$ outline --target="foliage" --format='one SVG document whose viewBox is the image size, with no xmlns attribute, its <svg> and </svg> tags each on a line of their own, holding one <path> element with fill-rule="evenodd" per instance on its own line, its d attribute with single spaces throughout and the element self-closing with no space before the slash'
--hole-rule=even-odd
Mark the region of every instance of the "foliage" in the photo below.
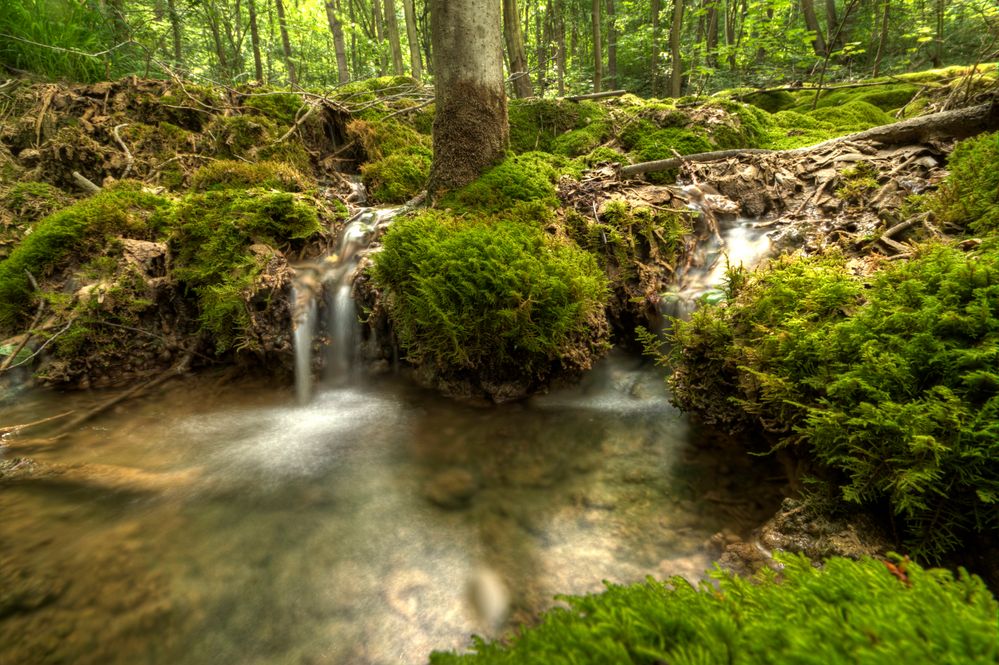
<svg viewBox="0 0 999 665">
<path fill-rule="evenodd" d="M 840 173 L 841 184 L 835 191 L 836 196 L 852 204 L 862 203 L 866 198 L 874 193 L 879 187 L 877 170 L 870 162 L 860 161 L 849 167 L 843 169 Z"/>
<path fill-rule="evenodd" d="M 435 653 L 431 657 L 431 665 L 516 663 L 556 665 L 612 663 L 692 665 L 774 663 L 971 663 L 994 663 L 999 656 L 999 633 L 996 628 L 997 604 L 981 580 L 962 571 L 957 574 L 904 562 L 901 581 L 880 561 L 833 558 L 817 569 L 805 557 L 783 557 L 784 569 L 778 574 L 767 570 L 753 581 L 717 570 L 712 574 L 718 586 L 704 581 L 697 589 L 680 577 L 628 586 L 609 585 L 602 594 L 560 598 L 569 605 L 546 613 L 539 626 L 521 631 L 506 643 L 474 639 L 474 654 Z"/>
<path fill-rule="evenodd" d="M 250 324 L 249 300 L 256 280 L 265 266 L 268 256 L 251 250 L 254 244 L 280 248 L 308 239 L 321 231 L 315 208 L 308 198 L 290 193 L 256 189 L 238 190 L 228 189 L 188 195 L 179 202 L 169 218 L 171 233 L 169 240 L 174 257 L 173 276 L 197 295 L 202 326 L 213 337 L 218 352 L 228 351 L 240 340 L 242 331 Z"/>
<path fill-rule="evenodd" d="M 704 414 L 708 420 L 731 426 L 756 422 L 779 437 L 782 445 L 799 444 L 830 471 L 843 499 L 875 508 L 885 503 L 901 523 L 914 552 L 934 557 L 955 549 L 968 533 L 999 531 L 999 446 L 999 250 L 986 250 L 974 256 L 943 246 L 929 246 L 913 261 L 884 268 L 867 283 L 849 273 L 841 257 L 831 255 L 814 258 L 784 257 L 757 273 L 735 280 L 741 284 L 728 303 L 701 307 L 689 322 L 676 323 L 674 399 L 683 408 Z"/>
<path fill-rule="evenodd" d="M 999 131 L 969 139 L 958 144 L 949 159 L 950 174 L 941 185 L 937 193 L 929 198 L 929 206 L 942 221 L 982 234 L 999 232 Z"/>
<path fill-rule="evenodd" d="M 557 362 L 575 368 L 574 349 L 604 342 L 590 339 L 600 328 L 593 323 L 601 318 L 607 294 L 606 280 L 592 256 L 570 243 L 545 234 L 543 224 L 551 220 L 551 212 L 537 203 L 520 205 L 505 214 L 456 216 L 444 211 L 429 211 L 395 222 L 384 238 L 384 250 L 375 255 L 373 277 L 386 294 L 392 324 L 408 356 L 417 362 L 429 363 L 445 373 L 469 369 L 490 376 L 546 376 Z"/>
<path fill-rule="evenodd" d="M 36 223 L 33 229 L 0 264 L 0 329 L 10 330 L 25 318 L 32 298 L 27 270 L 39 278 L 71 260 L 80 260 L 99 250 L 118 235 L 150 240 L 155 234 L 149 222 L 152 215 L 167 205 L 166 199 L 143 191 L 136 183 L 123 182 L 51 215 Z"/>
</svg>

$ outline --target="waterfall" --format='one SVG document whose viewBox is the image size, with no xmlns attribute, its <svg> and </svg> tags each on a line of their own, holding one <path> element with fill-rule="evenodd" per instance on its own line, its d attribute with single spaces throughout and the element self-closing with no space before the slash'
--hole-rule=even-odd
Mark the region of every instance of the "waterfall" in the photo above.
<svg viewBox="0 0 999 665">
<path fill-rule="evenodd" d="M 317 335 L 327 348 L 321 357 L 324 365 L 323 380 L 334 385 L 347 383 L 357 376 L 359 355 L 360 325 L 352 295 L 352 282 L 360 258 L 368 248 L 377 231 L 388 223 L 401 209 L 361 208 L 347 223 L 341 235 L 336 253 L 315 261 L 295 266 L 296 275 L 292 290 L 294 331 L 295 371 L 296 394 L 300 403 L 309 402 L 313 389 L 313 352 Z"/>
</svg>

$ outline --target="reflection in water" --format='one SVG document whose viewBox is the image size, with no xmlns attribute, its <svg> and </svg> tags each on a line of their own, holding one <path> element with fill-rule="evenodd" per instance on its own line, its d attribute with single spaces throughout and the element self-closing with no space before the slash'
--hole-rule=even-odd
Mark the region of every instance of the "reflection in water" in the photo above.
<svg viewBox="0 0 999 665">
<path fill-rule="evenodd" d="M 691 443 L 708 441 L 664 400 L 661 373 L 636 361 L 616 357 L 580 386 L 524 403 L 482 410 L 461 406 L 392 381 L 322 392 L 301 408 L 273 388 L 178 383 L 155 401 L 132 406 L 93 424 L 64 446 L 32 452 L 40 467 L 36 478 L 5 485 L 0 499 L 0 663 L 422 663 L 432 649 L 463 647 L 472 632 L 489 633 L 506 614 L 511 626 L 552 605 L 553 594 L 600 591 L 603 580 L 631 582 L 649 575 L 698 575 L 713 555 L 705 542 L 718 530 L 746 531 L 774 506 L 760 487 L 766 474 L 742 456 L 724 461 Z M 11 423 L 64 409 L 69 398 L 51 404 L 51 394 L 20 401 Z M 120 470 L 129 482 L 107 485 L 76 482 L 97 465 Z M 76 473 L 56 482 L 44 469 L 77 463 Z M 1 454 L 9 458 L 20 453 L 14 440 Z"/>
</svg>

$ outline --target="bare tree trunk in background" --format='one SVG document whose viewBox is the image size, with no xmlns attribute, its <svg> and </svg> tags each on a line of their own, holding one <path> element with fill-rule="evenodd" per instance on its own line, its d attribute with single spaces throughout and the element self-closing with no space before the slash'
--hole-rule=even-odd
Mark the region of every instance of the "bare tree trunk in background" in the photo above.
<svg viewBox="0 0 999 665">
<path fill-rule="evenodd" d="M 841 35 L 837 32 L 839 24 L 836 7 L 836 0 L 825 0 L 825 5 L 827 25 L 827 32 L 826 47 L 831 52 L 837 50 L 842 47 L 844 41 Z"/>
<path fill-rule="evenodd" d="M 258 25 L 256 11 L 255 0 L 248 0 L 249 24 L 254 65 L 255 79 L 258 83 L 263 83 L 263 65 L 261 55 Z"/>
<path fill-rule="evenodd" d="M 553 6 L 553 0 L 546 0 L 543 22 L 543 28 L 536 37 L 536 57 L 538 65 L 538 95 L 543 97 L 549 85 L 549 73 L 551 58 L 551 50 L 556 30 Z"/>
<path fill-rule="evenodd" d="M 872 76 L 874 78 L 878 77 L 882 60 L 887 46 L 890 14 L 891 0 L 883 0 L 883 11 L 878 46 L 873 67 Z"/>
<path fill-rule="evenodd" d="M 706 44 L 706 62 L 707 66 L 713 69 L 718 69 L 718 63 L 719 17 L 718 0 L 708 0 L 706 23 L 707 21 L 705 42 Z"/>
<path fill-rule="evenodd" d="M 337 13 L 337 9 L 334 0 L 325 0 L 324 4 L 330 31 L 333 41 L 335 54 L 337 65 L 338 83 L 342 85 L 350 81 L 350 73 L 347 58 L 345 40 L 342 25 Z"/>
<path fill-rule="evenodd" d="M 822 56 L 826 54 L 826 45 L 816 13 L 814 5 L 814 0 L 801 0 L 801 5 L 803 17 L 808 31 L 814 33 L 814 38 L 812 42 L 814 52 L 816 56 Z"/>
<path fill-rule="evenodd" d="M 607 76 L 609 83 L 608 87 L 612 90 L 618 88 L 617 75 L 617 20 L 616 9 L 614 0 L 607 0 L 607 51 L 608 61 Z"/>
<path fill-rule="evenodd" d="M 405 73 L 403 57 L 394 0 L 384 0 L 384 10 L 386 31 L 390 45 L 393 68 L 393 71 L 396 76 L 400 76 Z"/>
<path fill-rule="evenodd" d="M 946 10 L 946 0 L 934 0 L 935 36 L 932 57 L 932 62 L 934 67 L 938 68 L 942 67 L 943 57 L 944 31 L 944 22 Z"/>
<path fill-rule="evenodd" d="M 503 0 L 503 25 L 510 73 L 516 98 L 527 98 L 533 95 L 519 19 L 516 0 Z"/>
<path fill-rule="evenodd" d="M 659 92 L 659 66 L 660 58 L 659 54 L 661 5 L 660 0 L 651 0 L 651 13 L 652 41 L 650 51 L 651 93 L 653 97 L 657 96 Z"/>
<path fill-rule="evenodd" d="M 684 0 L 674 0 L 671 29 L 670 34 L 671 71 L 670 84 L 670 97 L 680 97 L 682 93 L 682 79 L 683 71 L 680 48 L 681 40 L 681 34 L 684 5 Z"/>
<path fill-rule="evenodd" d="M 167 10 L 171 27 L 173 50 L 173 61 L 175 66 L 180 66 L 183 64 L 182 41 L 182 26 L 180 17 L 176 7 L 176 0 L 167 0 Z"/>
<path fill-rule="evenodd" d="M 736 22 L 737 14 L 733 6 L 737 0 L 725 0 L 725 41 L 726 45 L 729 49 L 728 61 L 730 69 L 733 72 L 737 70 L 737 61 L 734 49 L 736 40 L 735 33 Z"/>
<path fill-rule="evenodd" d="M 433 128 L 433 144 L 434 156 L 428 186 L 431 200 L 436 200 L 444 193 L 466 185 L 503 158 L 509 142 L 509 130 L 503 68 L 502 12 L 500 4 L 492 0 L 430 0 L 435 82 L 436 111 Z"/>
<path fill-rule="evenodd" d="M 360 73 L 361 69 L 357 44 L 356 29 L 351 29 L 351 69 L 360 79 Z M 352 26 L 356 25 L 356 21 L 354 4 L 351 0 L 347 0 L 348 12 L 348 17 Z"/>
<path fill-rule="evenodd" d="M 283 52 L 290 82 L 292 86 L 297 85 L 297 78 L 296 69 L 293 60 L 293 56 L 286 21 L 283 0 L 275 0 Z"/>
<path fill-rule="evenodd" d="M 390 54 L 385 51 L 384 47 L 384 43 L 386 39 L 385 33 L 383 13 L 380 0 L 373 0 L 372 5 L 372 23 L 374 28 L 375 36 L 374 36 L 379 52 L 378 60 L 379 64 L 378 72 L 379 76 L 384 76 L 387 74 Z"/>
<path fill-rule="evenodd" d="M 556 0 L 556 6 L 554 19 L 555 23 L 556 43 L 556 68 L 557 88 L 559 96 L 564 96 L 566 91 L 565 84 L 566 60 L 567 56 L 566 49 L 567 49 L 564 10 L 565 12 L 564 0 Z"/>
<path fill-rule="evenodd" d="M 413 0 L 403 0 L 403 3 L 410 57 L 411 73 L 412 77 L 418 81 L 422 79 L 423 75 L 423 70 L 419 39 L 416 22 L 415 8 Z"/>
<path fill-rule="evenodd" d="M 602 65 L 601 30 L 601 0 L 592 0 L 592 7 L 591 12 L 593 39 L 593 92 L 600 92 L 602 89 Z"/>
</svg>

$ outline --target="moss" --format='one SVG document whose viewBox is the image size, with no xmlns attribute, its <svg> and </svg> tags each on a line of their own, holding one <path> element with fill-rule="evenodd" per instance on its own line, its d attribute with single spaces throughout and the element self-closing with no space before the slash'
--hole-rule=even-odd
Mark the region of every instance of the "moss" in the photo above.
<svg viewBox="0 0 999 665">
<path fill-rule="evenodd" d="M 581 166 L 571 160 L 540 152 L 530 152 L 509 157 L 498 165 L 487 171 L 478 179 L 458 191 L 449 194 L 439 203 L 443 207 L 468 212 L 496 212 L 508 209 L 518 201 L 539 201 L 553 207 L 558 204 L 555 185 L 562 173 L 579 174 Z"/>
<path fill-rule="evenodd" d="M 927 204 L 942 222 L 979 234 L 999 234 L 999 132 L 995 132 L 962 141 L 955 148 L 949 159 L 949 173 L 937 192 L 928 198 Z"/>
<path fill-rule="evenodd" d="M 528 99 L 530 100 L 511 100 L 508 107 L 508 114 L 510 129 L 510 149 L 516 153 L 535 151 L 554 152 L 553 140 L 567 132 L 583 129 L 606 120 L 607 112 L 601 105 L 591 102 L 575 102 L 560 100 Z"/>
<path fill-rule="evenodd" d="M 704 135 L 693 129 L 671 127 L 662 130 L 650 121 L 642 119 L 631 124 L 619 137 L 624 147 L 633 154 L 636 162 L 644 162 L 672 158 L 677 153 L 683 155 L 711 151 L 714 147 Z M 675 181 L 677 170 L 668 171 L 649 175 L 649 180 L 653 182 L 670 182 Z"/>
<path fill-rule="evenodd" d="M 214 116 L 205 131 L 205 135 L 209 143 L 208 147 L 211 154 L 228 159 L 241 158 L 254 159 L 256 148 L 269 144 L 280 136 L 275 121 L 263 116 L 233 115 L 235 116 Z"/>
<path fill-rule="evenodd" d="M 594 150 L 611 137 L 612 128 L 609 122 L 595 122 L 585 127 L 569 131 L 553 139 L 551 143 L 551 148 L 554 153 L 573 157 L 584 155 Z"/>
<path fill-rule="evenodd" d="M 607 282 L 592 256 L 567 241 L 548 236 L 542 228 L 553 213 L 536 204 L 489 217 L 467 215 L 462 217 L 443 211 L 429 211 L 396 222 L 385 235 L 383 251 L 376 254 L 373 274 L 377 284 L 386 291 L 392 324 L 410 360 L 432 366 L 441 374 L 471 372 L 490 379 L 520 377 L 544 380 L 558 365 L 581 369 L 606 342 L 606 329 L 600 334 Z"/>
<path fill-rule="evenodd" d="M 121 235 L 150 240 L 155 234 L 150 218 L 169 204 L 161 197 L 142 191 L 139 185 L 126 181 L 51 215 L 36 223 L 32 233 L 26 236 L 0 265 L 0 329 L 10 331 L 24 320 L 32 299 L 27 270 L 40 279 L 74 259 L 79 260 L 95 252 L 116 236 Z"/>
<path fill-rule="evenodd" d="M 841 133 L 849 133 L 891 123 L 893 119 L 880 109 L 870 103 L 861 101 L 853 101 L 834 107 L 818 108 L 813 111 L 810 111 L 806 114 L 817 120 L 830 123 Z"/>
<path fill-rule="evenodd" d="M 19 222 L 32 222 L 46 216 L 67 205 L 72 201 L 71 197 L 58 188 L 47 183 L 27 181 L 17 183 L 0 196 L 0 207 L 9 213 Z"/>
<path fill-rule="evenodd" d="M 778 150 L 798 148 L 813 145 L 835 137 L 839 134 L 833 124 L 819 120 L 809 115 L 793 111 L 780 111 L 772 116 L 773 124 L 762 141 L 762 147 Z"/>
<path fill-rule="evenodd" d="M 169 242 L 174 256 L 174 276 L 196 294 L 199 306 L 199 317 L 204 330 L 212 336 L 218 353 L 230 350 L 245 336 L 244 332 L 250 324 L 249 298 L 256 280 L 266 264 L 266 256 L 250 251 L 251 245 L 260 244 L 278 248 L 293 246 L 321 232 L 315 205 L 309 198 L 289 193 L 256 189 L 238 190 L 229 189 L 189 195 L 178 203 L 169 221 L 172 231 Z"/>
<path fill-rule="evenodd" d="M 851 204 L 858 204 L 863 202 L 879 188 L 877 168 L 870 162 L 860 161 L 849 167 L 843 169 L 840 173 L 840 185 L 835 191 L 836 196 Z"/>
<path fill-rule="evenodd" d="M 303 98 L 295 93 L 285 92 L 255 90 L 240 99 L 244 110 L 248 110 L 252 113 L 270 118 L 278 124 L 284 126 L 289 126 L 294 123 L 296 117 L 303 105 Z"/>
<path fill-rule="evenodd" d="M 254 163 L 230 160 L 217 160 L 198 169 L 192 178 L 191 187 L 194 191 L 208 191 L 224 189 L 246 189 L 256 187 L 291 192 L 303 192 L 315 190 L 315 183 L 293 167 L 285 163 L 264 161 Z"/>
<path fill-rule="evenodd" d="M 627 156 L 610 147 L 601 146 L 584 155 L 580 160 L 584 166 L 589 167 L 604 163 L 614 163 L 629 164 Z"/>
<path fill-rule="evenodd" d="M 820 98 L 817 106 L 820 108 L 840 106 L 852 102 L 863 102 L 874 106 L 886 112 L 895 110 L 904 106 L 918 93 L 921 87 L 917 85 L 904 83 L 887 83 L 882 86 L 863 88 L 836 90 L 823 94 Z"/>
<path fill-rule="evenodd" d="M 783 110 L 787 109 L 794 105 L 795 99 L 788 91 L 777 91 L 775 92 L 761 93 L 749 95 L 745 98 L 747 102 L 771 114 Z"/>
<path fill-rule="evenodd" d="M 781 573 L 766 570 L 750 581 L 719 570 L 696 588 L 679 576 L 663 582 L 652 580 L 629 586 L 609 584 L 603 593 L 577 597 L 559 597 L 565 606 L 547 612 L 538 625 L 491 643 L 475 637 L 472 654 L 432 653 L 431 665 L 470 665 L 533 664 L 568 665 L 681 663 L 685 664 L 856 663 L 992 663 L 999 655 L 999 634 L 996 630 L 997 603 L 982 580 L 963 571 L 929 570 L 903 559 L 894 566 L 897 576 L 880 560 L 832 558 L 819 567 L 802 556 L 781 556 Z"/>
<path fill-rule="evenodd" d="M 959 549 L 981 534 L 994 539 L 999 533 L 999 514 L 994 505 L 999 493 L 999 466 L 993 463 L 999 438 L 999 268 L 999 248 L 968 255 L 950 247 L 928 246 L 915 259 L 883 269 L 867 283 L 850 273 L 841 257 L 783 258 L 745 280 L 727 305 L 703 308 L 675 329 L 677 371 L 673 376 L 674 397 L 683 408 L 694 410 L 716 423 L 757 425 L 772 431 L 784 445 L 796 445 L 826 472 L 831 485 L 844 500 L 875 509 L 887 506 L 912 551 L 931 558 Z"/>
<path fill-rule="evenodd" d="M 431 165 L 431 157 L 421 150 L 394 154 L 379 160 L 362 165 L 361 172 L 367 191 L 373 200 L 384 203 L 404 203 L 417 195 L 425 188 Z"/>
</svg>

